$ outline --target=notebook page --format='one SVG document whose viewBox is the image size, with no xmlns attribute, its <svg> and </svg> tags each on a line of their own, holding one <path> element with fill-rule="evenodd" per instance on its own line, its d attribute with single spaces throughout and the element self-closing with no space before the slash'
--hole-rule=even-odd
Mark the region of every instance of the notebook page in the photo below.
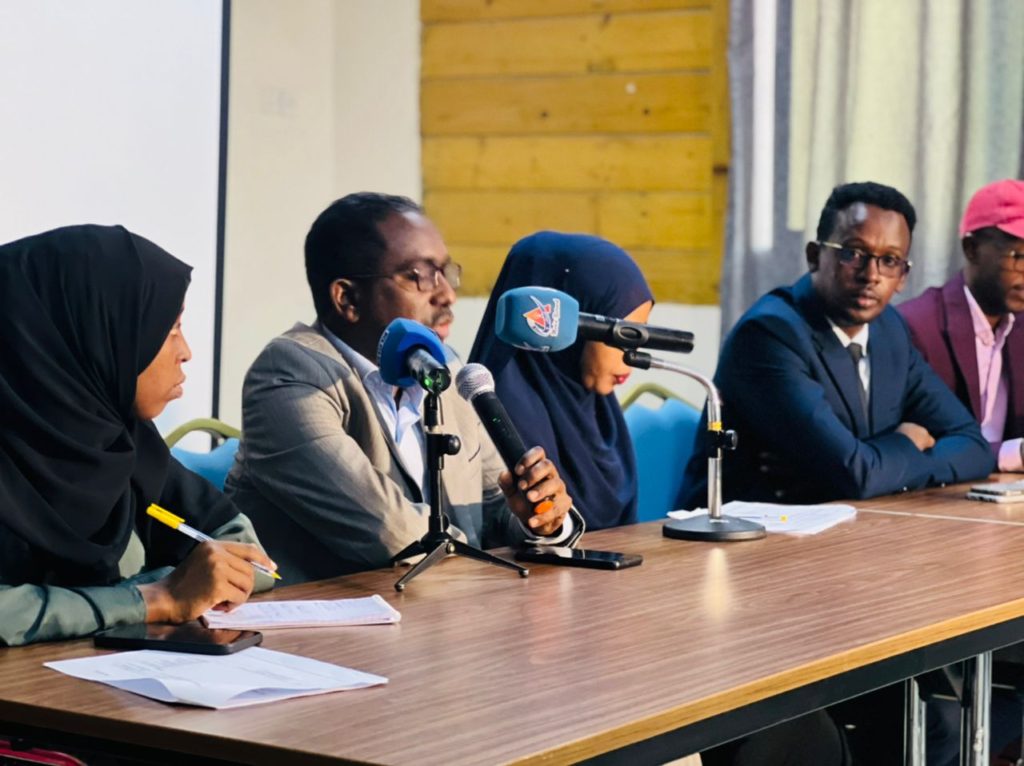
<svg viewBox="0 0 1024 766">
<path fill-rule="evenodd" d="M 792 505 L 738 501 L 732 501 L 721 506 L 723 515 L 736 517 L 762 524 L 768 532 L 798 535 L 816 534 L 856 517 L 856 510 L 853 506 L 835 503 L 814 505 Z M 683 519 L 708 513 L 705 508 L 692 511 L 672 511 L 667 514 L 672 518 Z"/>
<path fill-rule="evenodd" d="M 185 704 L 219 709 L 250 705 L 302 696 L 362 688 L 387 683 L 388 678 L 300 656 L 254 647 L 232 655 L 217 656 L 146 650 L 115 653 L 44 663 L 46 667 L 77 678 L 99 682 L 164 702 Z"/>
<path fill-rule="evenodd" d="M 349 599 L 250 602 L 242 605 L 230 613 L 209 611 L 202 616 L 202 622 L 211 628 L 254 629 L 264 630 L 284 628 L 346 626 L 397 623 L 401 618 L 400 614 L 378 594 L 368 597 Z"/>
</svg>

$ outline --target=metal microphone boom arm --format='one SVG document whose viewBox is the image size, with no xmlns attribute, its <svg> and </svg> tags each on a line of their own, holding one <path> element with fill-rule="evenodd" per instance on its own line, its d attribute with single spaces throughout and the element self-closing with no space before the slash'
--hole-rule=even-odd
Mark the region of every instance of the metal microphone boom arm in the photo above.
<svg viewBox="0 0 1024 766">
<path fill-rule="evenodd" d="M 640 369 L 654 368 L 677 373 L 690 378 L 701 384 L 707 395 L 708 483 L 707 516 L 697 516 L 687 519 L 669 521 L 663 525 L 663 535 L 675 539 L 714 541 L 729 541 L 756 539 L 766 536 L 765 528 L 761 525 L 742 519 L 721 515 L 721 464 L 723 451 L 735 449 L 737 441 L 736 432 L 722 429 L 720 396 L 713 382 L 705 376 L 689 368 L 659 359 L 645 352 L 631 349 L 623 352 L 624 360 L 627 365 Z"/>
<path fill-rule="evenodd" d="M 690 332 L 654 326 L 620 319 L 582 313 L 578 316 L 577 336 L 590 340 L 595 340 L 620 349 L 636 349 L 645 348 L 682 353 L 692 352 L 694 345 L 694 335 Z"/>
</svg>

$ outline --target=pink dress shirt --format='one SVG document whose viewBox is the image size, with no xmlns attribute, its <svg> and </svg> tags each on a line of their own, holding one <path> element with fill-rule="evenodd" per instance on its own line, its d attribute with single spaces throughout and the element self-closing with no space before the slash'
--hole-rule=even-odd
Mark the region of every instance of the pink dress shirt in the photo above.
<svg viewBox="0 0 1024 766">
<path fill-rule="evenodd" d="M 1003 441 L 1009 400 L 1009 378 L 1003 364 L 1003 350 L 1007 336 L 1012 328 L 1015 318 L 1013 314 L 1006 314 L 994 330 L 966 285 L 964 290 L 971 315 L 975 338 L 975 347 L 979 379 L 982 417 L 981 422 L 982 433 L 991 444 L 999 445 L 998 458 L 998 470 L 1003 471 L 1024 471 L 1024 459 L 1021 452 L 1022 438 Z"/>
</svg>

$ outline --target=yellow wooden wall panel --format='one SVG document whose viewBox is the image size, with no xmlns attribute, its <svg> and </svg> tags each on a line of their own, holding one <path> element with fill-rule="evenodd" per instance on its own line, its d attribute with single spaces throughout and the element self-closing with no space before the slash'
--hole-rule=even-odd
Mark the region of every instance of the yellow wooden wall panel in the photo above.
<svg viewBox="0 0 1024 766">
<path fill-rule="evenodd" d="M 597 210 L 596 195 L 592 193 L 550 192 L 517 192 L 485 191 L 479 192 L 435 191 L 424 194 L 424 207 L 426 214 L 434 220 L 451 248 L 452 243 L 501 245 L 506 248 L 525 235 L 544 229 L 581 232 L 595 231 Z"/>
<path fill-rule="evenodd" d="M 638 260 L 659 302 L 717 303 L 729 170 L 729 110 L 727 58 L 729 0 L 421 0 L 424 25 L 421 125 L 425 209 L 440 227 L 453 257 L 464 264 L 463 294 L 488 294 L 512 243 L 541 228 L 597 234 L 625 247 Z"/>
<path fill-rule="evenodd" d="M 711 0 L 421 0 L 421 17 L 424 22 L 491 20 L 531 17 L 590 14 L 685 8 L 703 8 L 709 6 Z"/>
<path fill-rule="evenodd" d="M 421 129 L 424 136 L 446 135 L 589 133 L 708 132 L 711 96 L 709 75 L 705 73 L 566 76 L 546 78 L 492 78 L 448 80 L 426 80 L 421 83 Z"/>
<path fill-rule="evenodd" d="M 728 52 L 730 0 L 712 0 L 712 27 L 711 104 L 710 126 L 714 149 L 714 168 L 727 172 L 730 163 L 731 151 L 731 106 L 728 79 Z"/>
<path fill-rule="evenodd" d="M 717 302 L 718 280 L 709 281 L 707 277 L 708 263 L 716 260 L 710 250 L 670 250 L 630 249 L 630 253 L 642 270 L 657 301 L 691 304 L 706 304 Z M 453 259 L 463 266 L 461 295 L 488 295 L 492 290 L 505 258 L 513 242 L 506 245 L 465 244 L 448 241 L 448 247 Z"/>
<path fill-rule="evenodd" d="M 579 136 L 497 137 L 441 137 L 423 139 L 422 161 L 426 189 L 574 190 L 663 190 L 706 191 L 711 188 L 712 142 L 707 135 L 652 135 L 602 136 L 583 135 Z"/>
<path fill-rule="evenodd" d="M 503 263 L 512 243 L 508 246 L 500 245 L 483 245 L 465 244 L 446 240 L 451 257 L 463 266 L 462 283 L 459 293 L 467 295 L 488 295 L 492 290 Z M 454 309 L 458 313 L 458 304 Z"/>
<path fill-rule="evenodd" d="M 501 245 L 507 247 L 523 236 L 542 229 L 599 234 L 625 248 L 682 249 L 709 249 L 713 242 L 712 197 L 711 193 L 645 192 L 577 192 L 433 191 L 424 196 L 425 213 L 435 220 L 449 243 Z"/>
<path fill-rule="evenodd" d="M 627 249 L 655 248 L 660 249 L 707 249 L 713 247 L 712 195 L 669 192 L 648 193 L 614 193 L 598 195 L 598 234 Z"/>
<path fill-rule="evenodd" d="M 706 263 L 707 275 L 705 282 L 713 284 L 716 298 L 707 302 L 716 303 L 725 246 L 726 223 L 728 212 L 729 172 L 731 161 L 731 108 L 728 67 L 729 25 L 731 0 L 712 0 L 713 33 L 712 38 L 713 58 L 711 70 L 711 107 L 710 130 L 712 145 L 712 217 L 713 235 L 711 256 Z"/>
<path fill-rule="evenodd" d="M 529 19 L 496 24 L 491 22 L 435 24 L 424 28 L 422 48 L 422 76 L 426 78 L 464 76 L 562 74 L 584 74 L 592 72 L 637 72 L 708 68 L 711 62 L 712 18 L 710 10 L 697 10 Z"/>
<path fill-rule="evenodd" d="M 640 266 L 656 301 L 663 303 L 713 303 L 717 301 L 719 276 L 717 261 L 710 250 L 658 250 L 635 249 L 628 251 Z M 473 245 L 447 241 L 452 257 L 462 265 L 462 287 L 459 292 L 463 295 L 488 295 L 494 288 L 506 256 L 512 245 Z"/>
<path fill-rule="evenodd" d="M 711 212 L 712 238 L 711 242 L 714 259 L 714 264 L 709 264 L 709 269 L 713 268 L 717 283 L 721 264 L 723 260 L 725 245 L 726 222 L 728 205 L 729 179 L 727 169 L 715 171 L 712 181 L 712 208 Z"/>
<path fill-rule="evenodd" d="M 657 301 L 688 304 L 712 304 L 718 301 L 719 272 L 715 269 L 713 279 L 709 279 L 709 265 L 719 261 L 710 249 L 692 250 L 663 250 L 631 249 L 630 253 L 640 267 Z M 697 332 L 702 328 L 682 328 Z"/>
</svg>

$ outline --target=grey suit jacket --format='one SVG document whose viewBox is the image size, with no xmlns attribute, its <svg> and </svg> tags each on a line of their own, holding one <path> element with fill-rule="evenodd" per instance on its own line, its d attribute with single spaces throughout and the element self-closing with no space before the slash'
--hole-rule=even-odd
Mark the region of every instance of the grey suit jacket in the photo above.
<svg viewBox="0 0 1024 766">
<path fill-rule="evenodd" d="M 385 566 L 393 556 L 426 533 L 428 508 L 418 486 L 403 466 L 394 440 L 381 423 L 377 410 L 352 365 L 318 330 L 300 323 L 268 344 L 250 368 L 243 384 L 243 434 L 236 460 L 226 482 L 225 491 L 253 523 L 286 583 L 302 582 Z M 443 432 L 457 435 L 463 443 L 459 454 L 444 458 L 445 511 L 470 544 L 480 547 L 517 544 L 526 538 L 525 530 L 509 509 L 496 480 L 505 467 L 472 407 L 452 387 L 441 395 Z"/>
</svg>

